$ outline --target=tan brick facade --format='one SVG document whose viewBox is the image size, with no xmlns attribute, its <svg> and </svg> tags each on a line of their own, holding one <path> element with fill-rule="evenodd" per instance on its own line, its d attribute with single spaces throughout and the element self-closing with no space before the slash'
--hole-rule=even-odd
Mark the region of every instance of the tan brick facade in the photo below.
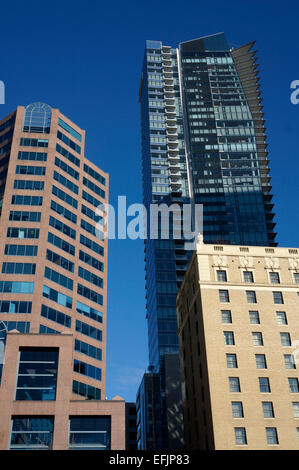
<svg viewBox="0 0 299 470">
<path fill-rule="evenodd" d="M 299 449 L 299 391 L 297 384 L 299 366 L 298 359 L 299 321 L 299 250 L 292 248 L 245 247 L 222 245 L 217 246 L 198 244 L 178 295 L 177 302 L 180 348 L 184 397 L 184 413 L 186 446 L 191 449 Z M 236 391 L 237 378 L 241 391 Z M 270 389 L 266 391 L 265 381 L 269 383 Z"/>
</svg>

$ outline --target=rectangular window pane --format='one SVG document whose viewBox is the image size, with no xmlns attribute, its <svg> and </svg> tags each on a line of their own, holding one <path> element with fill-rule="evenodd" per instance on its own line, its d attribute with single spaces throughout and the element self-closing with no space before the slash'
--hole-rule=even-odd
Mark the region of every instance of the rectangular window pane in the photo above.
<svg viewBox="0 0 299 470">
<path fill-rule="evenodd" d="M 229 294 L 228 290 L 219 290 L 219 298 L 220 302 L 229 302 Z"/>
<path fill-rule="evenodd" d="M 271 392 L 270 387 L 269 378 L 265 377 L 260 377 L 259 380 L 259 384 L 260 392 L 263 393 L 269 393 Z"/>
<path fill-rule="evenodd" d="M 272 402 L 262 402 L 262 406 L 264 418 L 274 418 L 274 413 L 273 406 Z"/>
<path fill-rule="evenodd" d="M 239 392 L 241 391 L 240 386 L 240 382 L 238 377 L 229 377 L 229 384 L 230 392 Z"/>
<path fill-rule="evenodd" d="M 232 414 L 233 418 L 243 418 L 244 416 L 243 411 L 243 407 L 242 402 L 232 402 Z"/>
<path fill-rule="evenodd" d="M 220 282 L 227 282 L 227 276 L 226 271 L 222 270 L 218 270 L 217 273 L 217 281 Z"/>
<path fill-rule="evenodd" d="M 69 449 L 76 450 L 109 450 L 111 445 L 111 418 L 104 416 L 71 416 L 69 424 Z"/>
<path fill-rule="evenodd" d="M 280 282 L 280 280 L 279 273 L 275 272 L 270 272 L 269 274 L 270 282 L 274 284 L 279 284 Z"/>
<path fill-rule="evenodd" d="M 20 348 L 19 366 L 15 400 L 25 400 L 52 401 L 56 399 L 56 388 L 58 364 L 58 348 Z"/>
<path fill-rule="evenodd" d="M 263 346 L 263 342 L 262 333 L 260 332 L 252 332 L 252 338 L 254 347 L 255 346 Z"/>
<path fill-rule="evenodd" d="M 256 361 L 256 365 L 257 369 L 263 369 L 267 368 L 265 355 L 263 354 L 257 354 L 255 355 Z"/>
<path fill-rule="evenodd" d="M 231 311 L 229 310 L 222 310 L 221 313 L 222 323 L 232 323 Z"/>
<path fill-rule="evenodd" d="M 52 446 L 54 423 L 54 418 L 49 416 L 14 416 L 12 420 L 12 428 L 10 440 L 10 450 L 51 450 Z"/>
<path fill-rule="evenodd" d="M 237 368 L 237 359 L 236 354 L 226 354 L 227 363 L 227 367 L 230 368 Z"/>
<path fill-rule="evenodd" d="M 277 432 L 276 428 L 266 428 L 266 430 L 267 444 L 270 445 L 278 444 L 278 439 Z"/>
<path fill-rule="evenodd" d="M 245 428 L 234 428 L 235 432 L 235 443 L 238 445 L 246 445 L 247 443 L 246 432 Z"/>
<path fill-rule="evenodd" d="M 245 283 L 253 283 L 254 281 L 253 276 L 253 272 L 249 271 L 244 271 L 243 274 L 243 278 Z"/>
<path fill-rule="evenodd" d="M 282 292 L 281 292 L 275 291 L 277 292 L 273 292 L 273 300 L 275 304 L 283 304 L 284 302 Z"/>
<path fill-rule="evenodd" d="M 286 313 L 281 311 L 277 311 L 276 313 L 277 323 L 280 325 L 285 325 L 287 324 L 287 320 Z"/>
<path fill-rule="evenodd" d="M 257 311 L 249 311 L 249 315 L 250 323 L 253 324 L 259 324 L 260 322 L 259 316 L 259 312 Z"/>
<path fill-rule="evenodd" d="M 257 302 L 256 298 L 256 294 L 255 291 L 246 291 L 246 296 L 248 304 L 249 303 L 255 303 Z"/>
</svg>

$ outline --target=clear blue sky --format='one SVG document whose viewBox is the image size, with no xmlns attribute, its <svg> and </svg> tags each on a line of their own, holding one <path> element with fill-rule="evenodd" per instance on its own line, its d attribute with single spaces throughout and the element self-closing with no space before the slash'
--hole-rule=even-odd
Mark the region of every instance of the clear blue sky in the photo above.
<svg viewBox="0 0 299 470">
<path fill-rule="evenodd" d="M 12 0 L 1 4 L 1 48 L 0 79 L 6 83 L 6 105 L 0 105 L 0 118 L 19 106 L 40 100 L 58 109 L 87 131 L 86 156 L 110 174 L 111 191 L 110 200 L 114 204 L 118 195 L 127 195 L 129 204 L 142 201 L 142 187 L 138 91 L 145 39 L 162 40 L 167 45 L 176 46 L 179 42 L 218 32 L 224 31 L 231 46 L 237 47 L 255 39 L 259 57 L 270 158 L 279 246 L 298 246 L 299 105 L 292 105 L 290 101 L 290 81 L 299 80 L 299 39 L 298 29 L 299 1 L 251 0 L 180 1 L 175 0 L 129 1 L 102 2 L 93 0 L 79 1 L 52 0 L 48 2 Z M 127 400 L 134 400 L 140 379 L 147 366 L 147 335 L 145 315 L 144 263 L 143 241 L 110 241 L 109 250 L 107 377 L 107 395 L 110 399 L 117 393 Z"/>
</svg>

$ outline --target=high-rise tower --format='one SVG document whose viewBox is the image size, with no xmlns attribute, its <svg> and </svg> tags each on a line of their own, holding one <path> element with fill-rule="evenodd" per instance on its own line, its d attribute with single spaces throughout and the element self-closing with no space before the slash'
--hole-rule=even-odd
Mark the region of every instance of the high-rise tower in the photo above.
<svg viewBox="0 0 299 470">
<path fill-rule="evenodd" d="M 267 147 L 256 58 L 253 43 L 231 50 L 223 33 L 181 43 L 176 50 L 157 41 L 147 41 L 139 95 L 141 106 L 143 177 L 143 196 L 146 207 L 152 204 L 203 204 L 203 235 L 205 243 L 276 246 L 273 217 L 274 217 L 267 155 Z M 171 433 L 169 419 L 172 415 L 167 407 L 167 381 L 163 371 L 169 355 L 176 355 L 178 351 L 176 312 L 176 295 L 190 258 L 190 251 L 185 251 L 185 239 L 172 239 L 167 240 L 145 240 L 146 286 L 150 373 L 157 373 L 161 378 L 161 401 L 157 409 L 162 411 L 162 425 L 155 431 L 157 447 L 171 446 L 168 440 Z M 177 223 L 174 217 L 171 223 Z"/>
<path fill-rule="evenodd" d="M 84 156 L 85 132 L 56 109 L 42 103 L 33 103 L 26 107 L 19 106 L 16 111 L 0 121 L 0 321 L 8 332 L 2 381 L 0 388 L 0 405 L 6 404 L 2 411 L 2 435 L 9 433 L 11 420 L 14 433 L 1 439 L 0 448 L 30 448 L 38 445 L 38 436 L 33 436 L 33 442 L 23 441 L 26 432 L 39 430 L 34 426 L 45 426 L 45 431 L 54 430 L 54 440 L 48 438 L 42 441 L 44 448 L 85 448 L 116 448 L 122 445 L 122 438 L 111 445 L 110 415 L 103 419 L 89 420 L 91 415 L 106 415 L 104 404 L 105 394 L 107 274 L 107 239 L 96 237 L 106 216 L 96 213 L 98 206 L 108 201 L 109 176 Z M 91 406 L 71 404 L 75 401 L 89 400 Z M 83 433 L 94 430 L 94 442 Z M 81 412 L 87 420 L 68 416 Z M 49 411 L 50 417 L 42 422 L 37 414 L 45 415 Z M 28 416 L 28 401 L 35 403 Z M 68 444 L 68 418 L 72 431 Z M 55 402 L 51 407 L 46 402 Z"/>
</svg>

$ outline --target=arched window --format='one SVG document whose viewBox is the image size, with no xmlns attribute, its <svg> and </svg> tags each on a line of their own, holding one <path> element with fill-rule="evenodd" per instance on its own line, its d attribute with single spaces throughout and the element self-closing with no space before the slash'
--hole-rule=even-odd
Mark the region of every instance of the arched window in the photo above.
<svg viewBox="0 0 299 470">
<path fill-rule="evenodd" d="M 33 103 L 27 106 L 25 110 L 24 123 L 23 128 L 23 132 L 42 133 L 49 133 L 50 131 L 52 110 L 50 106 L 44 103 L 38 102 L 37 103 Z"/>
</svg>

